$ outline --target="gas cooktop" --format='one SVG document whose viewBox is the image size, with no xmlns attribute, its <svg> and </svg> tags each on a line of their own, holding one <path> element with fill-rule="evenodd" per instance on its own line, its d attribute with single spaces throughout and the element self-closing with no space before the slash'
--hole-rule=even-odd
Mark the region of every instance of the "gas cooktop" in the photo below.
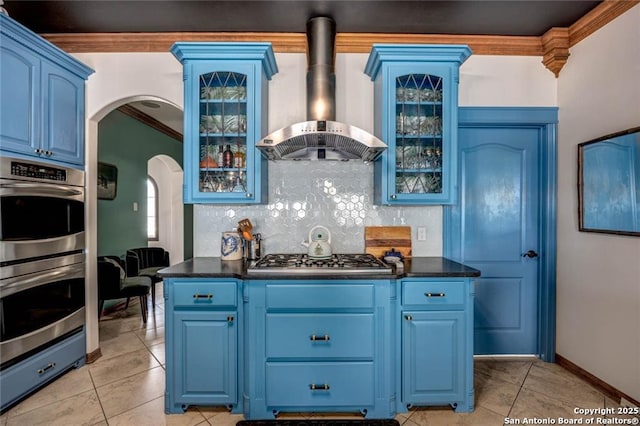
<svg viewBox="0 0 640 426">
<path fill-rule="evenodd" d="M 247 274 L 299 274 L 308 275 L 341 274 L 345 273 L 354 274 L 391 274 L 393 271 L 392 267 L 384 263 L 371 254 L 333 254 L 331 257 L 320 259 L 310 257 L 306 254 L 267 254 L 251 265 L 247 269 Z"/>
</svg>

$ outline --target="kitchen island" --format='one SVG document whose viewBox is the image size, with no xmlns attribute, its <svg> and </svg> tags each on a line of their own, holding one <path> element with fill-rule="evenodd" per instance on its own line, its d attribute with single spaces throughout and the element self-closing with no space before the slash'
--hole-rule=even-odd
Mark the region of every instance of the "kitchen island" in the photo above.
<svg viewBox="0 0 640 426">
<path fill-rule="evenodd" d="M 479 271 L 442 257 L 416 257 L 405 260 L 403 269 L 386 273 L 371 272 L 364 275 L 352 275 L 348 273 L 282 274 L 247 273 L 247 264 L 242 261 L 223 261 L 218 258 L 195 258 L 163 270 L 166 324 L 166 380 L 165 409 L 167 413 L 181 413 L 190 405 L 223 405 L 249 419 L 273 419 L 281 412 L 357 412 L 368 418 L 390 418 L 414 405 L 449 405 L 458 412 L 473 411 L 473 278 L 480 275 Z"/>
</svg>

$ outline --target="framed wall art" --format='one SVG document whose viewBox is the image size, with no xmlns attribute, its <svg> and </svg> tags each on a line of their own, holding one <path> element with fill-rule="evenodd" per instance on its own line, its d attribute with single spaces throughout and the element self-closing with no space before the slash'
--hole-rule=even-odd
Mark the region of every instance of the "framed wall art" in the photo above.
<svg viewBox="0 0 640 426">
<path fill-rule="evenodd" d="M 98 175 L 97 179 L 98 199 L 109 200 L 115 199 L 117 191 L 117 167 L 111 164 L 99 162 L 98 165 Z"/>
</svg>

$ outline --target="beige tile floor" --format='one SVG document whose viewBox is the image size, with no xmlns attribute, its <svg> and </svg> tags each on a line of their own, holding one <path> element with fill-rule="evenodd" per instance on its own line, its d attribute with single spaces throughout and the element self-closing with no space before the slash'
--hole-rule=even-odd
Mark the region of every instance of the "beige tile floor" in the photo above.
<svg viewBox="0 0 640 426">
<path fill-rule="evenodd" d="M 222 408 L 192 407 L 183 415 L 164 415 L 164 322 L 163 299 L 158 297 L 155 312 L 150 309 L 150 317 L 146 326 L 142 323 L 138 304 L 134 303 L 125 311 L 118 311 L 100 320 L 100 345 L 103 356 L 94 363 L 69 372 L 1 415 L 0 426 L 18 426 L 45 425 L 49 426 L 102 425 L 118 426 L 195 425 L 231 426 L 244 417 L 230 414 Z M 534 360 L 480 359 L 475 362 L 476 410 L 469 414 L 457 414 L 447 407 L 419 408 L 397 416 L 398 421 L 405 426 L 477 425 L 485 426 L 522 423 L 526 419 L 576 419 L 595 416 L 574 414 L 576 408 L 600 408 L 617 407 L 616 402 L 606 397 L 588 384 L 559 366 Z M 162 295 L 159 284 L 157 292 Z"/>
</svg>

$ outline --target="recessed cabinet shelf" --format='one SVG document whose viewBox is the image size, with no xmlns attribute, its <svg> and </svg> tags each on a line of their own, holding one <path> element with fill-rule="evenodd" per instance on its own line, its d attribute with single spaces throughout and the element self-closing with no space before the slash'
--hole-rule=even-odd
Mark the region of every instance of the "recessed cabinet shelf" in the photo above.
<svg viewBox="0 0 640 426">
<path fill-rule="evenodd" d="M 374 198 L 375 204 L 398 205 L 447 204 L 455 203 L 456 179 L 456 153 L 458 68 L 471 53 L 467 46 L 435 45 L 386 45 L 374 44 L 365 71 L 375 83 L 375 111 L 379 118 L 376 122 L 376 135 L 388 143 L 388 150 L 381 155 L 374 168 L 375 189 Z"/>
<path fill-rule="evenodd" d="M 185 181 L 184 199 L 186 203 L 258 204 L 266 202 L 266 191 L 267 173 L 266 160 L 256 153 L 255 144 L 266 131 L 267 82 L 277 70 L 270 43 L 196 43 L 175 43 L 171 51 L 183 64 L 185 71 L 184 171 Z"/>
</svg>

